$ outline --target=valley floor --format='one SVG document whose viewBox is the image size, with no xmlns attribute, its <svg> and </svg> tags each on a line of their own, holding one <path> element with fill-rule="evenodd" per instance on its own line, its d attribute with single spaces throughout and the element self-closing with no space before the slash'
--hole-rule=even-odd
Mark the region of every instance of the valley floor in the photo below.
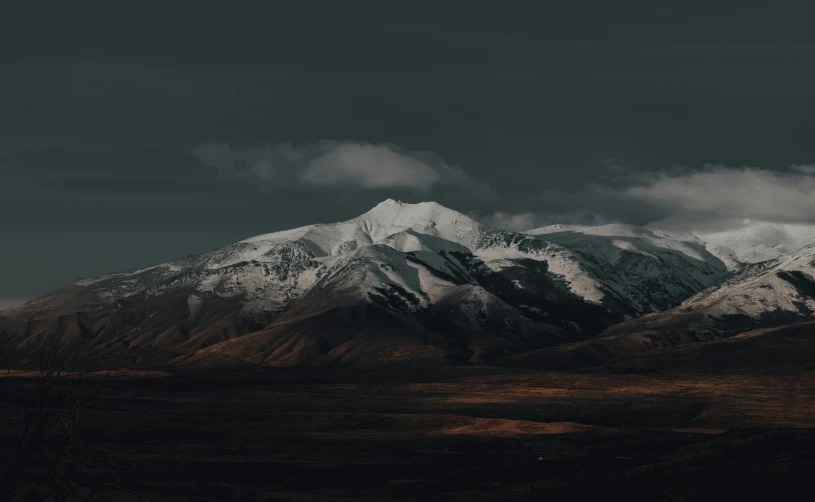
<svg viewBox="0 0 815 502">
<path fill-rule="evenodd" d="M 789 375 L 727 374 L 653 374 L 643 375 L 540 372 L 481 367 L 379 373 L 287 370 L 260 374 L 223 376 L 86 375 L 81 388 L 93 410 L 81 424 L 85 439 L 108 453 L 94 457 L 74 478 L 89 487 L 96 496 L 122 500 L 560 500 L 584 500 L 599 496 L 616 500 L 805 500 L 815 496 L 815 373 Z M 0 380 L 2 400 L 13 404 L 33 383 L 22 375 L 10 374 Z"/>
</svg>

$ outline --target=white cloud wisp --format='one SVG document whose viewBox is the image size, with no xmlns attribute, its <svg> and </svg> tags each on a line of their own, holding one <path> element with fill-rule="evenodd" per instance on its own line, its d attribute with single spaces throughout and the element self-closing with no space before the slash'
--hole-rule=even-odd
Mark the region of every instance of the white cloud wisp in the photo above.
<svg viewBox="0 0 815 502">
<path fill-rule="evenodd" d="M 279 188 L 287 189 L 296 188 L 319 190 L 344 187 L 368 190 L 401 189 L 422 193 L 426 193 L 437 187 L 471 192 L 476 197 L 493 197 L 490 187 L 473 179 L 462 168 L 447 163 L 432 153 L 404 151 L 393 145 L 327 141 L 322 141 L 306 146 L 296 146 L 286 143 L 271 147 L 236 150 L 226 144 L 213 143 L 200 146 L 193 151 L 194 155 L 206 164 L 217 169 L 223 177 L 245 180 L 263 191 Z"/>
</svg>

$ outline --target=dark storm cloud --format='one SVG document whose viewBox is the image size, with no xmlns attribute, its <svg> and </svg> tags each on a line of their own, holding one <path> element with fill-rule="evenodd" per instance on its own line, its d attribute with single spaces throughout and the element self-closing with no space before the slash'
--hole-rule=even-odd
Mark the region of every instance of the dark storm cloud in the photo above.
<svg viewBox="0 0 815 502">
<path fill-rule="evenodd" d="M 292 78 L 274 71 L 232 70 L 228 68 L 172 67 L 150 64 L 86 60 L 76 61 L 38 61 L 0 65 L 0 93 L 4 98 L 5 120 L 0 121 L 0 129 L 6 142 L 32 143 L 34 137 L 46 139 L 45 148 L 55 143 L 75 150 L 83 145 L 107 147 L 106 143 L 139 137 L 148 143 L 184 140 L 213 128 L 213 117 L 218 117 L 220 122 L 261 120 L 264 110 L 273 109 L 282 113 L 295 101 L 271 90 L 281 79 L 286 81 Z"/>
<path fill-rule="evenodd" d="M 439 2 L 402 6 L 374 1 L 241 2 L 241 8 L 214 1 L 116 3 L 99 0 L 56 4 L 51 10 L 31 2 L 16 2 L 0 14 L 0 214 L 0 297 L 26 297 L 53 289 L 76 277 L 115 271 L 211 249 L 254 234 L 356 216 L 388 196 L 411 202 L 432 199 L 496 225 L 517 229 L 563 221 L 591 224 L 608 221 L 641 223 L 690 213 L 679 193 L 711 179 L 672 171 L 671 165 L 765 166 L 766 173 L 746 175 L 809 216 L 806 197 L 790 193 L 790 176 L 806 176 L 807 169 L 771 168 L 815 160 L 810 131 L 815 109 L 815 41 L 809 12 L 716 2 L 697 12 L 683 4 L 592 2 L 512 2 L 498 6 L 483 2 Z M 399 145 L 390 150 L 362 149 L 366 162 L 349 164 L 344 154 L 287 168 L 247 162 L 258 146 L 290 143 L 311 161 L 320 157 L 314 146 L 325 138 L 349 139 L 348 145 Z M 231 158 L 248 164 L 248 175 L 228 177 L 229 168 L 208 168 L 191 152 L 200 146 L 228 144 Z M 791 217 L 782 208 L 771 213 L 740 207 L 736 194 L 727 207 L 779 219 Z M 730 217 L 725 208 L 712 207 L 704 214 Z M 479 197 L 485 184 L 495 197 Z"/>
<path fill-rule="evenodd" d="M 118 178 L 90 178 L 86 179 L 63 179 L 51 180 L 41 183 L 42 187 L 50 191 L 82 194 L 87 195 L 104 195 L 111 194 L 120 195 L 124 194 L 135 195 L 176 194 L 195 190 L 187 183 L 172 181 L 148 180 L 125 180 Z"/>
</svg>

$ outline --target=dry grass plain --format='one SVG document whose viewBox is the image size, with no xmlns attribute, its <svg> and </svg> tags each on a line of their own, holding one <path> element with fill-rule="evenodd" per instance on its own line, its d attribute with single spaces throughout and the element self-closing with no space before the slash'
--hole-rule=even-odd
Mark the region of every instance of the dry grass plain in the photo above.
<svg viewBox="0 0 815 502">
<path fill-rule="evenodd" d="M 488 367 L 465 367 L 375 372 L 356 370 L 285 370 L 238 374 L 172 376 L 158 373 L 96 374 L 84 376 L 83 389 L 96 410 L 83 425 L 86 436 L 127 456 L 113 483 L 89 474 L 85 480 L 100 494 L 119 500 L 579 500 L 597 496 L 643 500 L 806 500 L 814 494 L 812 476 L 815 460 L 815 372 L 783 375 L 671 373 L 627 374 L 548 372 Z M 31 382 L 21 373 L 4 377 L 4 398 L 10 401 Z"/>
</svg>

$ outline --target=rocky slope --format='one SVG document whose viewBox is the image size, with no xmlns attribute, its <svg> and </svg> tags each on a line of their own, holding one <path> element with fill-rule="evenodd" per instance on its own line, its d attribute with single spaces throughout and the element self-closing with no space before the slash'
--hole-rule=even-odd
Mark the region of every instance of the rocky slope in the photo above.
<svg viewBox="0 0 815 502">
<path fill-rule="evenodd" d="M 677 307 L 613 325 L 593 339 L 541 350 L 515 358 L 508 363 L 529 366 L 547 366 L 574 367 L 602 364 L 676 346 L 697 343 L 713 343 L 745 332 L 801 323 L 811 319 L 815 313 L 815 228 L 801 225 L 776 225 L 749 222 L 739 229 L 698 235 L 699 239 L 710 253 L 715 255 L 728 265 L 729 273 L 711 286 L 691 295 Z"/>
<path fill-rule="evenodd" d="M 706 248 L 706 243 L 698 236 L 631 225 L 611 224 L 601 226 L 553 225 L 526 232 L 564 247 L 579 257 L 585 269 L 590 272 L 592 279 L 614 295 L 635 306 L 637 314 L 641 315 L 664 310 L 677 305 L 681 301 L 698 292 L 716 284 L 728 274 L 726 263 Z"/>
<path fill-rule="evenodd" d="M 341 223 L 314 225 L 250 238 L 215 251 L 136 270 L 79 281 L 56 292 L 0 314 L 0 332 L 9 362 L 31 360 L 36 351 L 55 339 L 65 352 L 111 367 L 165 364 L 190 367 L 215 365 L 386 364 L 406 363 L 489 362 L 502 356 L 587 339 L 613 324 L 678 305 L 682 300 L 717 283 L 727 272 L 726 265 L 697 239 L 628 226 L 581 228 L 548 227 L 524 234 L 492 229 L 436 203 L 406 204 L 389 199 L 361 216 Z"/>
</svg>

